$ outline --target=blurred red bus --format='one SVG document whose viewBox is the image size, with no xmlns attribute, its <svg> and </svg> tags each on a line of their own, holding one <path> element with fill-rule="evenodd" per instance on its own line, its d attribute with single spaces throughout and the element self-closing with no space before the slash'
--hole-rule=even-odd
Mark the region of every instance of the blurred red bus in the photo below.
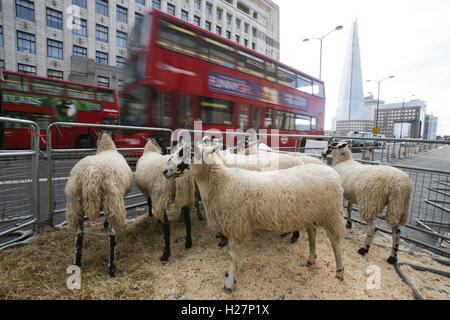
<svg viewBox="0 0 450 320">
<path fill-rule="evenodd" d="M 193 120 L 203 120 L 203 130 L 214 128 L 223 131 L 230 129 L 276 129 L 285 134 L 324 134 L 325 95 L 323 82 L 246 47 L 157 10 L 152 10 L 135 29 L 130 42 L 127 79 L 121 97 L 121 125 L 162 127 L 175 129 L 182 128 L 193 128 Z M 143 133 L 130 134 L 122 141 L 129 146 L 136 146 L 144 141 L 137 136 Z M 282 139 L 286 143 L 281 147 L 292 147 L 297 139 Z"/>
<path fill-rule="evenodd" d="M 5 117 L 22 119 L 34 121 L 39 125 L 41 132 L 41 148 L 46 148 L 46 130 L 49 124 L 56 122 L 70 122 L 104 124 L 119 124 L 118 96 L 115 90 L 108 88 L 36 76 L 17 72 L 3 71 L 4 80 L 2 84 L 3 98 L 3 113 Z M 87 148 L 95 146 L 96 134 L 87 128 L 59 128 L 53 131 L 52 144 L 53 148 Z M 28 128 L 13 122 L 6 122 L 4 126 L 4 149 L 19 149 L 30 148 L 30 135 L 27 131 Z"/>
</svg>

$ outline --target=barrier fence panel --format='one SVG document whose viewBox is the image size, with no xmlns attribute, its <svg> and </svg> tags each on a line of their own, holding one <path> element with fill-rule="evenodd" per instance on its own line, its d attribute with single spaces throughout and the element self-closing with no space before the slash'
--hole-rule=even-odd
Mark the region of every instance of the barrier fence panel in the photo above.
<svg viewBox="0 0 450 320">
<path fill-rule="evenodd" d="M 38 125 L 34 122 L 30 121 L 11 118 L 0 117 L 0 122 L 7 127 L 21 129 L 27 128 L 26 132 L 30 135 L 30 149 L 26 150 L 0 150 L 0 249 L 2 249 L 28 241 L 38 230 L 40 217 L 39 196 L 39 141 L 40 133 Z M 5 137 L 12 140 L 15 137 Z"/>
<path fill-rule="evenodd" d="M 85 156 L 96 154 L 96 149 L 59 149 L 54 146 L 52 141 L 52 137 L 59 132 L 58 128 L 74 128 L 85 127 L 93 129 L 95 131 L 106 130 L 113 133 L 113 139 L 116 140 L 116 133 L 119 134 L 124 130 L 135 133 L 142 132 L 152 135 L 158 134 L 159 136 L 164 135 L 168 142 L 173 130 L 162 128 L 151 128 L 110 125 L 90 124 L 63 123 L 52 123 L 47 129 L 47 146 L 48 168 L 48 209 L 49 214 L 46 220 L 46 224 L 51 225 L 60 225 L 65 223 L 65 211 L 66 201 L 64 191 L 71 170 L 75 164 Z M 133 183 L 132 189 L 126 198 L 126 206 L 127 210 L 141 207 L 147 205 L 147 201 L 142 194 Z M 118 147 L 117 149 L 126 159 L 134 174 L 137 161 L 143 152 L 144 148 L 122 148 Z M 138 137 L 138 139 L 144 139 L 144 137 Z"/>
<path fill-rule="evenodd" d="M 404 238 L 433 250 L 443 255 L 450 256 L 449 244 L 450 244 L 450 159 L 448 153 L 438 156 L 431 154 L 427 157 L 428 153 L 450 150 L 450 141 L 431 141 L 415 139 L 398 139 L 364 138 L 349 137 L 331 136 L 309 136 L 303 135 L 270 134 L 267 136 L 280 136 L 279 148 L 274 149 L 275 152 L 286 152 L 280 137 L 301 140 L 298 151 L 312 156 L 318 157 L 324 147 L 313 147 L 310 141 L 322 141 L 324 146 L 331 141 L 348 141 L 353 153 L 353 159 L 363 163 L 374 165 L 387 164 L 405 171 L 410 177 L 413 184 L 413 192 L 411 198 L 409 219 L 407 223 Z M 418 159 L 425 168 L 404 164 Z M 435 168 L 436 157 L 442 157 L 441 168 Z M 389 229 L 385 223 L 381 228 Z"/>
</svg>

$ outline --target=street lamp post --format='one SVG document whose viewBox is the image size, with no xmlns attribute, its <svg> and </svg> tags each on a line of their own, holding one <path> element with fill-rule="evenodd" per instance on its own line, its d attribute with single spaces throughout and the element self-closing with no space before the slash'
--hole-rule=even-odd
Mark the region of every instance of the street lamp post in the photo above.
<svg viewBox="0 0 450 320">
<path fill-rule="evenodd" d="M 376 121 L 375 128 L 378 128 L 379 109 L 380 99 L 380 91 L 381 83 L 386 80 L 394 78 L 396 76 L 389 76 L 389 77 L 379 80 L 367 80 L 367 82 L 377 82 L 378 84 L 378 95 L 377 102 L 376 117 Z"/>
<path fill-rule="evenodd" d="M 323 45 L 323 41 L 325 37 L 326 37 L 333 32 L 336 31 L 343 29 L 343 26 L 337 26 L 337 27 L 330 31 L 326 34 L 321 37 L 315 38 L 307 38 L 302 41 L 307 42 L 311 40 L 319 40 L 320 42 L 320 61 L 319 78 L 321 81 L 322 77 L 322 59 Z"/>
<path fill-rule="evenodd" d="M 405 101 L 408 98 L 415 97 L 414 93 L 413 95 L 408 96 L 404 97 L 402 97 L 403 102 L 402 103 L 402 117 L 404 117 Z M 404 138 L 403 137 L 402 135 L 403 129 L 403 122 L 404 122 L 402 118 L 401 126 L 400 139 Z M 400 97 L 394 97 L 394 99 L 400 99 Z"/>
</svg>

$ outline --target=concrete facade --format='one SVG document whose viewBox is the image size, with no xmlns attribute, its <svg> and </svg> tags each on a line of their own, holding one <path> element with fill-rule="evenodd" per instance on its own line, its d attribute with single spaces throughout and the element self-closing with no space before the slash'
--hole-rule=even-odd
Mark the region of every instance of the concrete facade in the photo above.
<svg viewBox="0 0 450 320">
<path fill-rule="evenodd" d="M 129 37 L 137 16 L 145 14 L 151 6 L 160 6 L 162 11 L 168 12 L 175 7 L 175 15 L 194 24 L 195 17 L 200 17 L 200 26 L 205 28 L 208 21 L 213 32 L 218 32 L 220 26 L 223 37 L 227 35 L 226 31 L 230 31 L 230 38 L 278 60 L 280 55 L 279 48 L 280 31 L 279 26 L 279 7 L 270 0 L 258 0 L 254 1 L 242 0 L 165 0 L 108 0 L 107 16 L 96 12 L 96 0 L 85 0 L 86 8 L 72 5 L 84 1 L 66 0 L 1 0 L 0 27 L 2 27 L 3 45 L 0 49 L 0 64 L 7 70 L 18 71 L 19 67 L 30 69 L 38 75 L 46 77 L 55 73 L 61 74 L 63 79 L 98 84 L 103 83 L 107 79 L 110 87 L 117 88 L 122 84 L 125 76 L 122 69 L 117 68 L 117 59 L 127 58 L 127 49 L 118 45 L 116 36 L 120 31 Z M 18 51 L 18 31 L 34 36 L 35 52 Z M 70 18 L 79 13 L 80 18 L 87 22 L 86 36 L 75 35 L 71 27 Z M 48 39 L 57 41 L 63 45 L 62 59 L 48 57 Z M 54 10 L 62 15 L 62 30 L 48 26 L 47 10 Z M 25 19 L 18 17 L 17 2 L 33 7 L 34 19 Z M 98 26 L 107 28 L 107 42 L 99 41 L 96 36 Z M 117 12 L 118 6 L 127 10 L 127 23 L 117 21 Z M 108 57 L 108 64 L 96 63 L 97 52 L 107 53 Z M 74 46 L 86 49 L 86 59 L 73 55 Z"/>
<path fill-rule="evenodd" d="M 401 123 L 407 124 L 410 129 L 409 136 L 402 135 L 402 138 L 424 138 L 425 119 L 427 103 L 422 100 L 412 100 L 404 104 L 400 103 L 384 104 L 379 106 L 378 120 L 379 126 L 381 130 L 381 134 L 385 135 L 388 138 L 394 138 L 395 134 L 394 129 Z M 377 113 L 375 110 L 375 120 L 377 117 Z"/>
</svg>

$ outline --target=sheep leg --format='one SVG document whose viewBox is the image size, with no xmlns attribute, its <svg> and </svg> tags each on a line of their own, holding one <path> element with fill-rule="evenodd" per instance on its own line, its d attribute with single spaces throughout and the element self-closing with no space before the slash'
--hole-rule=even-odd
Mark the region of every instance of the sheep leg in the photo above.
<svg viewBox="0 0 450 320">
<path fill-rule="evenodd" d="M 217 233 L 216 235 L 216 239 L 220 239 L 219 240 L 218 246 L 222 248 L 226 246 L 228 244 L 228 240 L 226 236 L 221 233 Z"/>
<path fill-rule="evenodd" d="M 315 241 L 316 235 L 316 228 L 313 226 L 309 226 L 305 229 L 307 230 L 309 245 L 309 258 L 307 262 L 308 267 L 309 266 L 313 266 L 316 262 L 316 256 L 317 258 L 316 251 L 316 239 Z"/>
<path fill-rule="evenodd" d="M 116 272 L 115 260 L 116 250 L 116 234 L 114 228 L 115 227 L 111 227 L 109 235 L 110 252 L 109 261 L 109 275 L 112 277 L 114 277 Z"/>
<path fill-rule="evenodd" d="M 236 265 L 238 260 L 238 256 L 240 251 L 240 243 L 236 240 L 234 238 L 230 238 L 229 241 L 230 252 L 231 260 L 227 278 L 225 282 L 224 291 L 227 293 L 231 293 L 233 290 L 237 281 L 236 272 L 237 268 Z"/>
<path fill-rule="evenodd" d="M 184 211 L 183 217 L 184 215 L 184 220 L 186 228 L 186 239 L 185 248 L 187 249 L 192 247 L 191 225 L 190 214 L 190 209 L 189 207 L 185 207 L 181 210 Z"/>
<path fill-rule="evenodd" d="M 360 248 L 358 251 L 358 253 L 364 256 L 364 255 L 368 253 L 372 242 L 374 237 L 375 231 L 375 225 L 372 219 L 371 221 L 367 221 L 367 235 L 365 241 L 364 247 Z"/>
<path fill-rule="evenodd" d="M 164 212 L 163 223 L 162 228 L 163 226 L 164 240 L 164 247 L 163 254 L 160 259 L 162 261 L 168 261 L 168 260 L 170 256 L 170 225 L 166 212 Z"/>
<path fill-rule="evenodd" d="M 84 236 L 83 226 L 81 223 L 77 229 L 75 245 L 76 251 L 74 261 L 74 265 L 81 267 L 82 250 L 83 242 L 83 234 Z"/>
<path fill-rule="evenodd" d="M 204 219 L 201 212 L 200 205 L 200 200 L 197 199 L 195 202 L 196 214 L 199 221 L 205 220 Z"/>
<path fill-rule="evenodd" d="M 149 217 L 152 217 L 153 216 L 152 211 L 152 202 L 151 197 L 149 197 L 147 198 L 147 202 L 149 209 Z"/>
<path fill-rule="evenodd" d="M 353 203 L 352 203 L 349 201 L 348 200 L 347 207 L 347 220 L 346 225 L 347 229 L 352 229 L 352 215 Z"/>
<path fill-rule="evenodd" d="M 338 237 L 334 237 L 329 235 L 330 240 L 333 251 L 335 256 L 336 264 L 336 278 L 342 281 L 344 280 L 344 269 L 342 259 L 341 242 L 339 238 Z"/>
<path fill-rule="evenodd" d="M 392 247 L 391 254 L 387 261 L 390 265 L 391 264 L 395 265 L 397 262 L 398 261 L 397 258 L 399 247 L 400 236 L 401 232 L 398 226 L 394 226 L 396 227 L 392 227 L 392 238 L 393 242 L 392 243 Z"/>
</svg>

